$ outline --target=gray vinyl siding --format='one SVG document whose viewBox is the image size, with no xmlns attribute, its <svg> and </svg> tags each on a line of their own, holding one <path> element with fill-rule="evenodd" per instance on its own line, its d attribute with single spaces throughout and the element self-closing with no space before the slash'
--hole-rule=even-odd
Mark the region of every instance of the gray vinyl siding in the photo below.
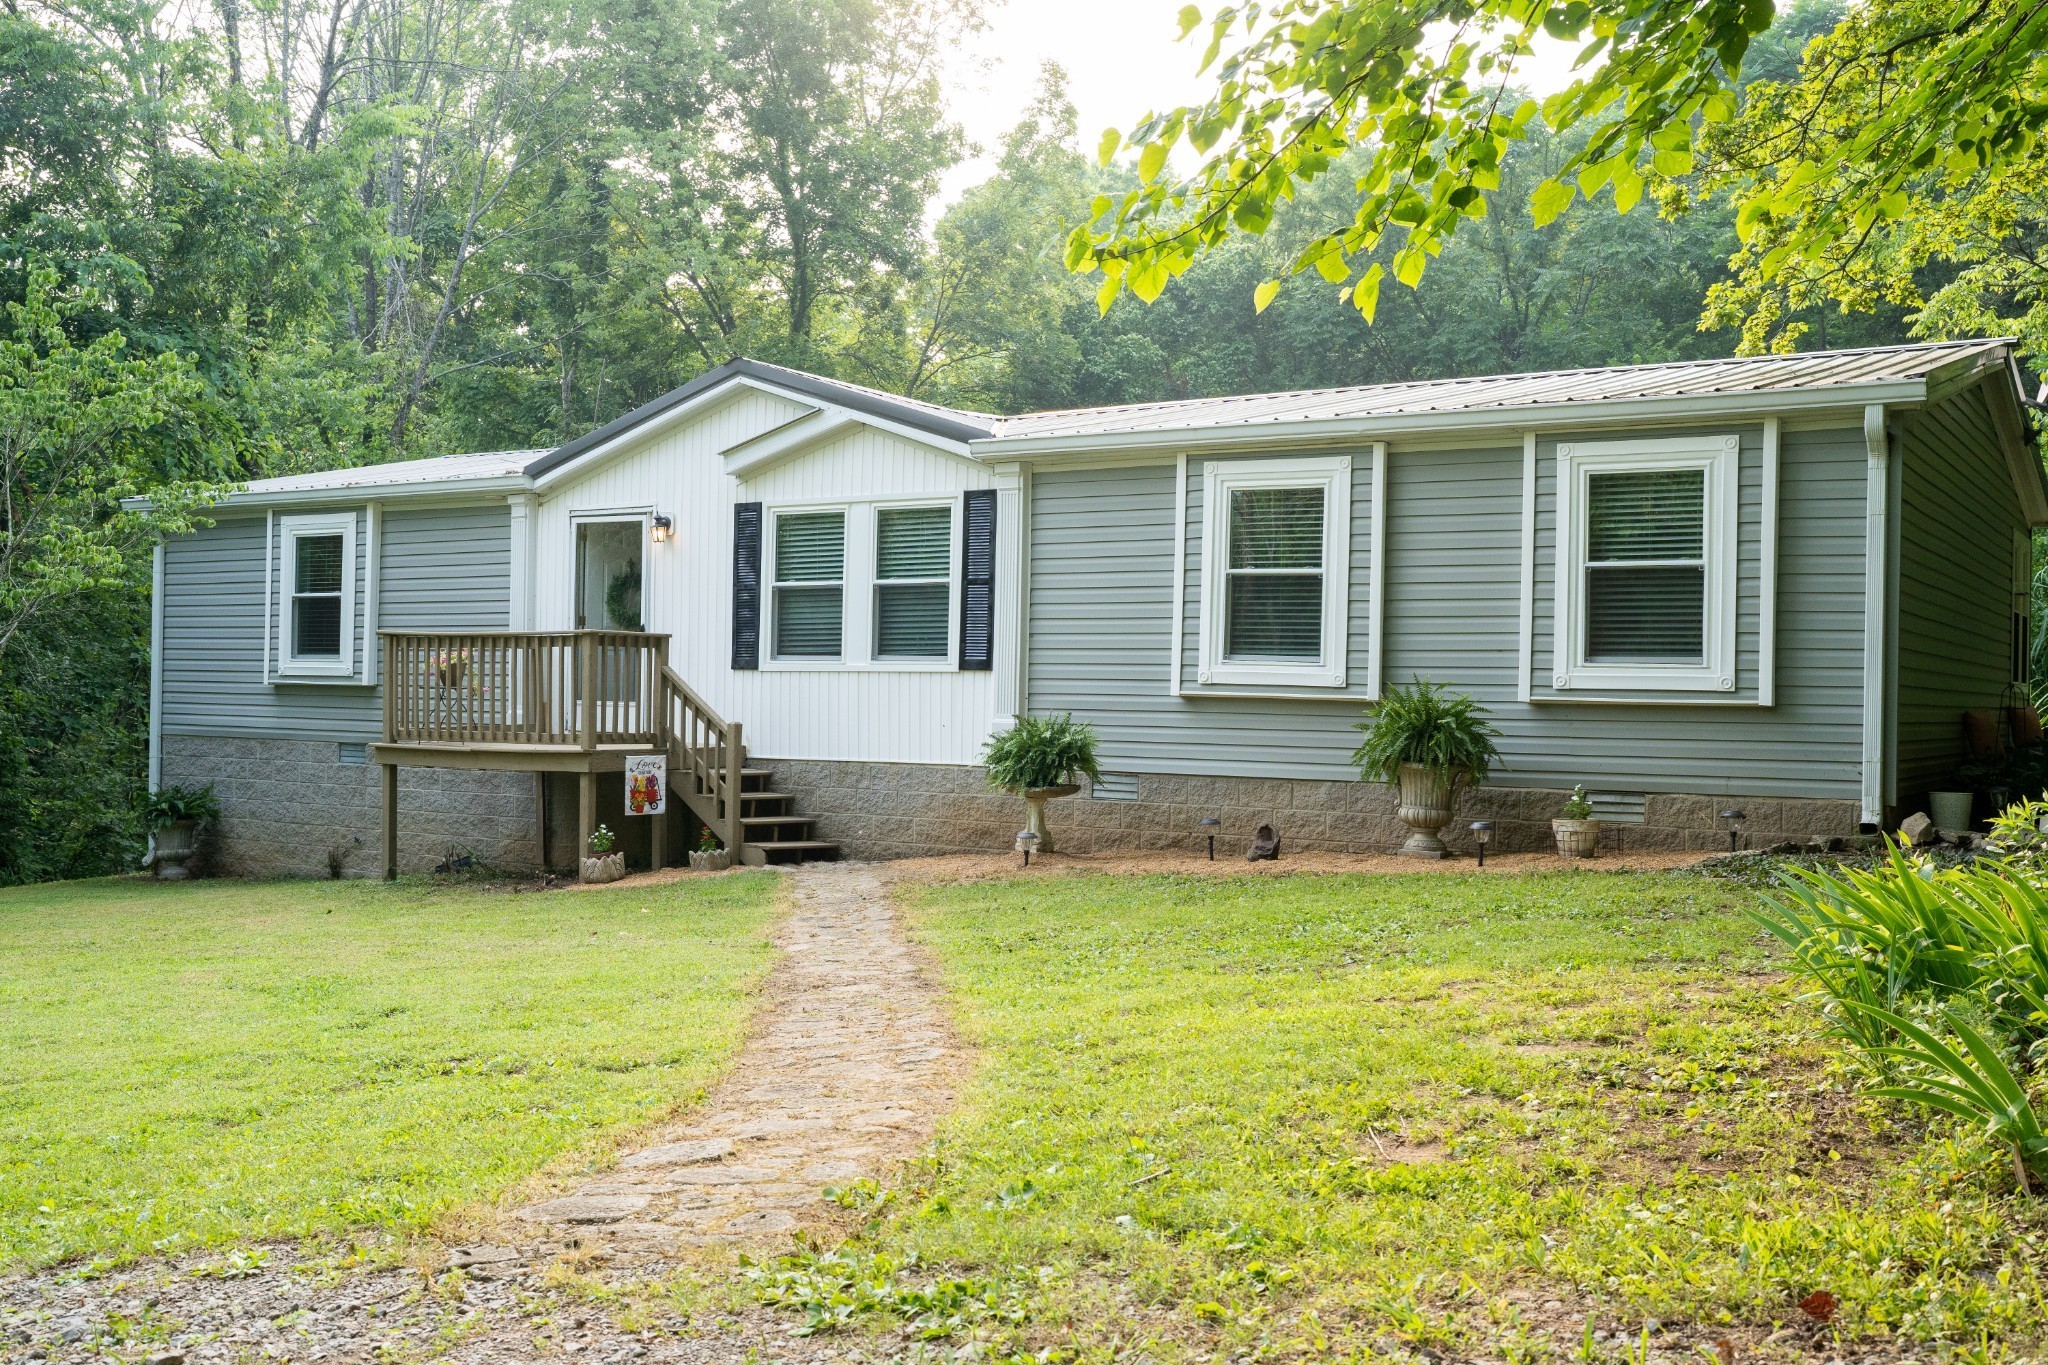
<svg viewBox="0 0 2048 1365">
<path fill-rule="evenodd" d="M 1493 780 L 1504 785 L 1563 787 L 1582 781 L 1599 790 L 1854 798 L 1860 771 L 1862 455 L 1860 432 L 1786 432 L 1781 443 L 1777 706 L 1700 705 L 1666 697 L 1647 705 L 1519 701 L 1523 453 L 1519 442 L 1464 450 L 1393 450 L 1388 465 L 1384 682 L 1429 677 L 1482 699 L 1502 730 L 1506 767 Z M 1028 701 L 1035 713 L 1069 711 L 1099 727 L 1106 770 L 1345 780 L 1363 703 L 1344 693 L 1283 700 L 1169 695 L 1167 636 L 1171 614 L 1173 466 L 1038 472 L 1033 481 Z M 1742 491 L 1746 534 L 1738 631 L 1739 697 L 1756 697 L 1761 517 L 1761 430 L 1744 437 Z M 1366 685 L 1370 473 L 1363 458 L 1354 467 L 1351 693 Z M 1549 618 L 1547 569 L 1535 617 L 1541 638 Z M 1199 594 L 1188 592 L 1188 641 L 1198 626 Z M 1184 639 L 1181 658 L 1192 680 L 1194 659 Z M 1538 567 L 1545 570 L 1549 539 L 1538 541 Z M 1556 442 L 1539 443 L 1541 472 Z M 1548 640 L 1543 637 L 1537 668 L 1548 668 Z M 1741 430 L 1703 424 L 1689 432 Z"/>
<path fill-rule="evenodd" d="M 372 742 L 382 734 L 379 689 L 347 680 L 311 682 L 265 678 L 265 517 L 232 517 L 166 544 L 164 558 L 162 731 L 177 734 Z M 509 619 L 509 511 L 502 505 L 387 510 L 382 520 L 379 553 L 383 566 L 379 618 L 385 629 L 504 629 Z M 358 508 L 355 661 L 359 670 L 366 644 L 366 558 L 370 550 L 365 515 Z M 270 661 L 275 672 L 281 604 L 272 578 Z"/>
<path fill-rule="evenodd" d="M 2025 530 L 2025 518 L 1981 386 L 1908 417 L 1898 440 L 1897 695 L 1895 710 L 1898 800 L 1910 808 L 1920 807 L 1928 790 L 1951 787 L 1966 756 L 1961 714 L 1971 708 L 1999 708 L 2011 700 L 2010 633 L 2015 582 L 2014 537 Z"/>
</svg>

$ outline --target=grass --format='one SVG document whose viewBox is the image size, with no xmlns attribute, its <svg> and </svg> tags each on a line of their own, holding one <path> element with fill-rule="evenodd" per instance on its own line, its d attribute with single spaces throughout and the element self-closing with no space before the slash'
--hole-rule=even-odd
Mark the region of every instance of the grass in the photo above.
<svg viewBox="0 0 2048 1365">
<path fill-rule="evenodd" d="M 82 882 L 0 890 L 0 1270 L 360 1228 L 418 1231 L 451 1209 L 486 1199 L 604 1133 L 656 1119 L 694 1098 L 740 1042 L 750 991 L 767 966 L 776 881 L 763 873 L 636 889 L 546 895 L 369 883 Z"/>
<path fill-rule="evenodd" d="M 1061 878 L 908 890 L 914 924 L 949 978 L 983 1066 L 921 1179 L 860 1242 L 801 1274 L 843 1283 L 938 1276 L 1008 1310 L 979 1319 L 1005 1348 L 1072 1347 L 1080 1359 L 1362 1356 L 1375 1340 L 1514 1361 L 1620 1358 L 1675 1322 L 1753 1347 L 1782 1322 L 1821 1332 L 1795 1305 L 1818 1289 L 1840 1301 L 1830 1332 L 1944 1344 L 1991 1358 L 2041 1338 L 2044 1215 L 2011 1195 L 1996 1153 L 1849 1094 L 1779 958 L 1742 912 L 1754 891 L 1675 874 L 1565 874 L 1524 877 Z M 792 1268 L 768 1289 L 815 1315 L 825 1301 Z M 879 1293 L 877 1313 L 914 1319 Z"/>
</svg>

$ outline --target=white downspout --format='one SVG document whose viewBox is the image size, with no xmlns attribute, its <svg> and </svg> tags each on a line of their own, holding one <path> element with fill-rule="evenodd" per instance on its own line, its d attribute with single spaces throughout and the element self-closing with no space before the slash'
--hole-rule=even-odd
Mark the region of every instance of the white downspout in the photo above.
<svg viewBox="0 0 2048 1365">
<path fill-rule="evenodd" d="M 1868 457 L 1866 467 L 1866 538 L 1865 542 L 1862 707 L 1861 798 L 1862 822 L 1880 827 L 1884 821 L 1884 779 L 1886 752 L 1886 669 L 1889 653 L 1886 635 L 1887 614 L 1888 485 L 1889 444 L 1885 426 L 1885 409 L 1880 403 L 1865 407 L 1863 427 Z"/>
</svg>

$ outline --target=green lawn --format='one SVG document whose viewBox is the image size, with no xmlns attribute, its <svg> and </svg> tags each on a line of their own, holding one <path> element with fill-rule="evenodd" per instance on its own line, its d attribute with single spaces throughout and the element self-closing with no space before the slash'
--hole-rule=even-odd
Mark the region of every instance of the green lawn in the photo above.
<svg viewBox="0 0 2048 1365">
<path fill-rule="evenodd" d="M 1058 878 L 907 890 L 917 931 L 941 960 L 984 1065 L 923 1178 L 842 1261 L 776 1280 L 785 1301 L 819 1309 L 836 1278 L 844 1300 L 936 1323 L 929 1297 L 859 1288 L 860 1269 L 914 1290 L 936 1275 L 963 1279 L 939 1305 L 1025 1347 L 1079 1346 L 1081 1360 L 1201 1357 L 1221 1349 L 1342 1358 L 1382 1336 L 1516 1362 L 1637 1352 L 1646 1320 L 1690 1325 L 1674 1347 L 1690 1353 L 1724 1332 L 1749 1350 L 1817 1289 L 1839 1298 L 1836 1332 L 2009 1352 L 2039 1340 L 2044 1312 L 2040 1212 L 2011 1196 L 1999 1158 L 1846 1094 L 1810 1007 L 1740 908 L 1756 893 L 1679 874 L 1580 873 L 1521 877 Z"/>
<path fill-rule="evenodd" d="M 764 873 L 574 894 L 530 894 L 369 883 L 84 882 L 0 890 L 0 1269 L 367 1226 L 416 1230 L 450 1208 L 486 1198 L 608 1130 L 660 1117 L 697 1095 L 739 1042 L 750 991 L 767 966 L 776 880 Z"/>
</svg>

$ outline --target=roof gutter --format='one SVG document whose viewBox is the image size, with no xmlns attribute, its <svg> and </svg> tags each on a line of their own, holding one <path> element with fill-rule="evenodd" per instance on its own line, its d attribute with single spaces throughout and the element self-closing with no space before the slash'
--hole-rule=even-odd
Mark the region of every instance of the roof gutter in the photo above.
<svg viewBox="0 0 2048 1365">
<path fill-rule="evenodd" d="M 1015 459 L 1048 463 L 1164 448 L 1175 450 L 1293 446 L 1366 437 L 1378 440 L 1507 429 L 1517 434 L 1528 429 L 1650 423 L 1842 410 L 1848 426 L 1866 405 L 1913 406 L 1926 401 L 1926 380 L 1912 379 L 1818 389 L 1521 405 L 1484 410 L 1392 415 L 1375 415 L 1296 421 L 1286 419 L 1197 427 L 1046 436 L 996 437 L 973 441 L 969 447 L 978 460 Z"/>
<path fill-rule="evenodd" d="M 255 510 L 277 507 L 359 505 L 370 500 L 392 500 L 426 498 L 483 497 L 530 490 L 533 482 L 523 474 L 514 474 L 396 483 L 367 483 L 293 490 L 251 490 L 244 485 L 211 506 L 209 510 Z M 132 497 L 121 500 L 125 510 L 150 510 L 154 504 L 149 497 Z"/>
</svg>

